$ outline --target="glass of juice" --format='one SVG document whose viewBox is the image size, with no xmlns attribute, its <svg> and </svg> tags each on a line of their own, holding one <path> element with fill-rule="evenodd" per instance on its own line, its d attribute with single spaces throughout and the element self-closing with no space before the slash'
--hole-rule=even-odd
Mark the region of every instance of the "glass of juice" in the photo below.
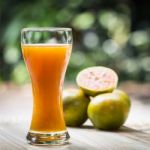
<svg viewBox="0 0 150 150">
<path fill-rule="evenodd" d="M 72 46 L 72 30 L 69 28 L 52 28 L 40 27 L 38 28 L 26 28 L 22 29 L 21 34 L 21 43 L 22 51 L 24 59 L 31 81 L 32 85 L 33 101 L 33 110 L 31 122 L 30 129 L 27 135 L 27 139 L 28 143 L 35 145 L 60 145 L 68 142 L 69 136 L 66 127 L 63 114 L 62 99 L 62 90 L 65 74 L 69 60 L 71 52 Z"/>
</svg>

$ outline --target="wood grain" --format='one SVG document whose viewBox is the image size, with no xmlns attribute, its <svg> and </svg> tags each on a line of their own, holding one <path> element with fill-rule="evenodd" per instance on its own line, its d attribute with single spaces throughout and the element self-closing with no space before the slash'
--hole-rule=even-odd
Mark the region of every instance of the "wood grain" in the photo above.
<svg viewBox="0 0 150 150">
<path fill-rule="evenodd" d="M 141 150 L 149 150 L 150 148 L 150 144 L 149 142 L 145 143 L 144 139 L 140 139 L 140 137 L 137 141 L 137 134 L 130 134 L 130 129 L 128 132 L 127 130 L 119 132 L 111 132 L 101 131 L 91 128 L 84 126 L 86 127 L 80 128 L 68 128 L 69 134 L 70 132 L 71 139 L 69 144 L 61 146 L 32 146 L 28 144 L 27 143 L 25 138 L 27 130 L 26 127 L 26 123 L 19 123 L 15 124 L 14 123 L 10 124 L 1 124 L 0 133 L 0 150 L 46 150 L 50 149 L 73 150 L 116 150 L 124 149 Z M 143 133 L 138 132 L 138 136 L 141 136 L 146 135 Z M 150 138 L 150 135 L 147 137 Z M 126 134 L 121 134 L 124 133 Z"/>
<path fill-rule="evenodd" d="M 150 120 L 146 118 L 150 115 L 150 102 L 143 103 L 139 100 L 133 99 L 132 104 L 132 110 L 128 119 L 124 127 L 123 127 L 118 131 L 110 132 L 102 131 L 94 129 L 90 121 L 86 122 L 83 127 L 79 128 L 68 128 L 69 133 L 71 137 L 69 144 L 64 145 L 60 146 L 34 146 L 27 144 L 26 135 L 28 130 L 31 117 L 32 105 L 32 98 L 30 86 L 23 87 L 9 87 L 9 89 L 5 87 L 2 90 L 0 87 L 0 150 L 58 150 L 116 150 L 150 150 Z"/>
</svg>

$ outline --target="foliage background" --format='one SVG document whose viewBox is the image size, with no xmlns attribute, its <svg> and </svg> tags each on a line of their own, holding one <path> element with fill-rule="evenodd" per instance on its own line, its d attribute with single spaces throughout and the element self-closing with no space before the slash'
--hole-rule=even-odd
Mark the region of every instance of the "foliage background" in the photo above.
<svg viewBox="0 0 150 150">
<path fill-rule="evenodd" d="M 25 0 L 0 0 L 0 36 L 1 34 L 0 43 L 0 82 L 10 81 L 17 84 L 23 84 L 29 81 L 25 66 L 22 58 L 20 44 L 20 30 L 25 27 L 44 26 L 72 27 L 73 31 L 74 41 L 73 50 L 66 76 L 66 81 L 74 81 L 77 73 L 82 69 L 89 66 L 98 65 L 103 65 L 115 69 L 119 75 L 120 81 L 133 80 L 141 82 L 150 82 L 150 14 L 149 7 L 150 2 L 145 0 L 85 0 L 31 0 L 33 1 Z"/>
</svg>

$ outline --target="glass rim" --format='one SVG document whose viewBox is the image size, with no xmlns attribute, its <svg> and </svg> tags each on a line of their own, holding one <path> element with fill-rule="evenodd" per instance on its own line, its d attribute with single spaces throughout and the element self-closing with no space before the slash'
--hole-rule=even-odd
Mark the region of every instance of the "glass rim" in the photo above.
<svg viewBox="0 0 150 150">
<path fill-rule="evenodd" d="M 72 28 L 62 27 L 26 27 L 28 28 L 24 28 L 20 31 L 22 32 L 33 31 L 40 31 L 38 32 L 45 31 L 72 31 Z"/>
</svg>

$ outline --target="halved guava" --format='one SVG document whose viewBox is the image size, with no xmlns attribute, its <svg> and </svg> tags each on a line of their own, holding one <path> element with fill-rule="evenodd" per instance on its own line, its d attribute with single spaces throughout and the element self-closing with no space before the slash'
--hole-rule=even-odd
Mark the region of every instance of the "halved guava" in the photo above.
<svg viewBox="0 0 150 150">
<path fill-rule="evenodd" d="M 76 79 L 77 84 L 85 93 L 86 94 L 90 96 L 96 96 L 98 94 L 107 92 L 111 92 L 117 87 L 118 81 L 118 77 L 117 73 L 113 70 L 109 68 L 101 66 L 95 66 L 93 67 L 89 67 L 79 72 Z"/>
</svg>

